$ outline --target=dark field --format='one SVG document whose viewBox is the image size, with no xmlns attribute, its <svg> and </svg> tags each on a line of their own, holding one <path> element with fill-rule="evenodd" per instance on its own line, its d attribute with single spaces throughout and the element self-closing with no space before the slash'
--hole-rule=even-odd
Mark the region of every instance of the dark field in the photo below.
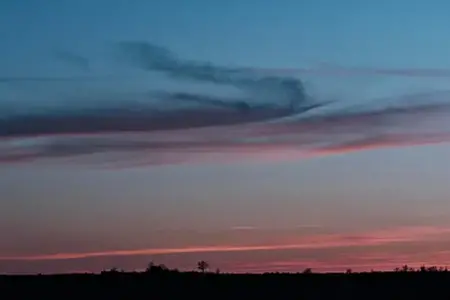
<svg viewBox="0 0 450 300">
<path fill-rule="evenodd" d="M 106 272 L 99 274 L 38 275 L 32 276 L 0 276 L 0 300 L 21 299 L 161 299 L 397 299 L 450 299 L 450 272 L 444 271 L 426 272 L 380 272 L 341 274 L 266 274 L 261 275 L 217 274 L 213 273 L 164 271 L 151 273 Z"/>
</svg>

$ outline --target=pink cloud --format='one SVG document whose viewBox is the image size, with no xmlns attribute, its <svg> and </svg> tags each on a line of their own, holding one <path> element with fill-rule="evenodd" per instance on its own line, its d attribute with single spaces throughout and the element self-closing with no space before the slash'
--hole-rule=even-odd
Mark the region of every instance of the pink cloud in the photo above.
<svg viewBox="0 0 450 300">
<path fill-rule="evenodd" d="M 175 248 L 161 248 L 118 250 L 110 250 L 94 252 L 76 253 L 67 253 L 41 254 L 25 256 L 0 256 L 0 260 L 7 261 L 15 260 L 20 261 L 66 260 L 77 259 L 81 259 L 110 256 L 129 256 L 152 255 L 186 254 L 193 253 L 208 253 L 221 252 L 225 253 L 234 252 L 269 251 L 292 250 L 321 249 L 331 249 L 349 247 L 369 247 L 399 243 L 434 241 L 450 233 L 450 228 L 442 227 L 420 226 L 415 227 L 402 227 L 390 229 L 380 230 L 351 235 L 337 234 L 319 234 L 299 237 L 294 240 L 279 244 L 245 245 L 190 246 Z"/>
<path fill-rule="evenodd" d="M 450 133 L 446 131 L 450 109 L 450 103 L 437 103 L 433 100 L 444 98 L 449 99 L 450 93 L 441 93 L 413 95 L 405 100 L 422 100 L 426 104 L 416 105 L 400 105 L 388 107 L 382 109 L 353 112 L 337 112 L 301 119 L 275 123 L 259 123 L 217 127 L 150 132 L 146 133 L 125 133 L 70 135 L 62 136 L 56 135 L 27 139 L 18 138 L 14 139 L 8 138 L 0 141 L 0 163 L 40 162 L 47 163 L 53 162 L 97 164 L 101 163 L 111 168 L 137 166 L 202 163 L 226 163 L 242 160 L 260 162 L 306 159 L 319 156 L 390 147 L 400 147 L 444 143 L 450 141 Z"/>
</svg>

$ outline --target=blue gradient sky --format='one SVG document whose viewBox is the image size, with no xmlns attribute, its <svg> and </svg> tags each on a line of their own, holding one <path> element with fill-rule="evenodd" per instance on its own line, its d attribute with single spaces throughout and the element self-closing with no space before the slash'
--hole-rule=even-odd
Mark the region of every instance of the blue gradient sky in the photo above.
<svg viewBox="0 0 450 300">
<path fill-rule="evenodd" d="M 450 213 L 448 198 L 450 171 L 447 146 L 412 147 L 354 152 L 308 160 L 291 159 L 281 162 L 155 166 L 122 170 L 97 170 L 45 165 L 0 166 L 0 272 L 55 272 L 102 269 L 116 265 L 126 268 L 140 268 L 151 258 L 173 267 L 192 268 L 199 259 L 207 258 L 213 266 L 232 271 L 295 270 L 310 266 L 323 270 L 344 269 L 346 265 L 362 269 L 394 267 L 404 262 L 447 264 L 450 222 L 444 217 Z M 104 93 L 145 91 L 149 84 L 149 76 L 113 63 L 105 45 L 116 41 L 131 40 L 149 41 L 166 46 L 188 59 L 211 61 L 215 63 L 270 68 L 306 67 L 326 63 L 348 66 L 379 68 L 450 68 L 450 44 L 448 37 L 450 3 L 446 1 L 324 1 L 235 1 L 176 1 L 62 0 L 34 1 L 16 0 L 0 2 L 0 76 L 59 76 L 127 74 L 134 76 L 130 80 L 84 84 L 68 83 L 0 84 L 0 101 L 14 103 L 21 108 L 54 104 L 69 99 L 73 93 Z M 307 77 L 306 85 L 315 95 L 342 98 L 355 104 L 375 97 L 397 95 L 405 92 L 447 88 L 450 79 L 366 76 L 346 78 Z M 89 73 L 73 63 L 56 59 L 57 51 L 72 51 L 93 61 Z M 59 259 L 32 256 L 101 252 L 103 256 Z M 114 255 L 114 250 L 163 249 L 158 253 Z M 311 248 L 283 249 L 283 245 L 304 245 L 312 242 L 316 244 L 314 254 Z M 216 246 L 220 251 L 205 250 L 186 253 L 183 249 L 194 247 Z M 271 245 L 272 249 L 252 250 L 251 245 Z M 375 243 L 393 232 L 399 233 L 383 243 Z M 154 86 L 170 84 L 159 79 L 150 83 Z M 168 255 L 165 249 L 178 249 L 180 253 Z M 348 242 L 356 236 L 362 240 L 356 244 Z M 229 247 L 242 247 L 238 252 Z"/>
</svg>

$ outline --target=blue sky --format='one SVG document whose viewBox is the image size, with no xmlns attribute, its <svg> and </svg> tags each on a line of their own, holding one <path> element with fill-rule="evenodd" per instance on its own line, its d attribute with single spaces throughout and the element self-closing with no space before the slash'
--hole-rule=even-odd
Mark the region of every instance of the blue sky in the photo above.
<svg viewBox="0 0 450 300">
<path fill-rule="evenodd" d="M 49 76 L 82 75 L 84 71 L 69 63 L 56 60 L 56 51 L 68 51 L 82 55 L 92 60 L 91 74 L 99 75 L 123 73 L 123 68 L 112 60 L 108 46 L 113 42 L 127 40 L 141 40 L 163 45 L 186 58 L 198 60 L 209 60 L 218 64 L 226 64 L 278 68 L 315 66 L 320 63 L 329 63 L 347 66 L 398 68 L 444 68 L 450 66 L 448 55 L 450 44 L 445 38 L 449 22 L 445 15 L 447 4 L 444 0 L 431 2 L 381 1 L 370 3 L 355 1 L 343 1 L 338 5 L 330 1 L 285 1 L 275 4 L 270 1 L 254 2 L 229 1 L 221 4 L 199 0 L 182 3 L 178 1 L 134 1 L 128 4 L 121 1 L 82 1 L 75 2 L 61 1 L 50 1 L 43 5 L 36 1 L 8 1 L 2 4 L 2 28 L 1 37 L 5 46 L 0 49 L 2 69 L 2 76 Z M 403 92 L 407 89 L 446 86 L 442 80 L 414 80 L 373 78 L 327 79 L 322 78 L 305 80 L 316 93 L 345 97 L 349 99 Z M 55 90 L 75 88 L 73 82 L 71 87 L 54 86 L 21 86 L 21 92 L 11 91 L 12 87 L 1 87 L 5 94 L 20 95 L 12 98 L 27 98 L 42 93 L 41 101 L 58 96 L 48 97 L 49 89 Z M 147 77 L 137 79 L 111 84 L 101 83 L 102 89 L 113 89 L 117 91 L 143 89 L 149 85 Z M 92 82 L 87 87 L 94 89 Z"/>
<path fill-rule="evenodd" d="M 0 271 L 14 272 L 65 271 L 84 269 L 94 270 L 120 262 L 127 268 L 135 268 L 149 256 L 119 260 L 115 256 L 105 261 L 56 260 L 45 261 L 1 260 L 1 257 L 77 252 L 109 251 L 152 248 L 239 244 L 253 238 L 253 243 L 287 244 L 297 239 L 316 235 L 319 227 L 326 233 L 346 235 L 356 232 L 369 236 L 378 228 L 406 226 L 430 226 L 437 230 L 450 225 L 442 216 L 450 207 L 445 201 L 449 191 L 446 181 L 449 176 L 448 147 L 443 145 L 353 152 L 310 160 L 288 159 L 282 162 L 156 166 L 119 170 L 95 170 L 72 167 L 34 164 L 0 166 L 0 236 L 6 236 L 8 241 L 0 246 Z M 145 41 L 165 46 L 184 58 L 218 64 L 280 69 L 312 67 L 325 63 L 348 67 L 417 69 L 450 68 L 450 43 L 447 38 L 450 21 L 446 14 L 450 7 L 448 1 L 324 1 L 267 1 L 175 1 L 61 0 L 35 1 L 16 0 L 0 2 L 0 77 L 45 77 L 126 75 L 127 80 L 92 83 L 0 83 L 0 101 L 12 103 L 22 108 L 61 103 L 76 95 L 90 97 L 146 91 L 149 85 L 154 87 L 171 85 L 167 81 L 127 67 L 114 60 L 111 44 L 120 41 Z M 321 97 L 334 97 L 357 105 L 377 97 L 447 88 L 449 80 L 445 78 L 371 76 L 306 76 L 306 89 Z M 210 262 L 226 269 L 242 271 L 243 260 L 259 265 L 255 258 L 234 256 L 224 251 Z M 262 255 L 258 259 L 265 262 L 288 260 L 298 268 L 297 262 L 312 264 L 301 252 L 295 258 L 278 249 L 271 257 Z M 89 72 L 74 63 L 58 59 L 56 52 L 66 51 L 90 59 Z M 165 262 L 172 266 L 187 266 L 196 259 L 190 254 L 185 256 L 156 255 L 155 260 Z M 393 257 L 402 253 L 389 243 L 376 252 L 391 253 Z M 292 235 L 290 229 L 307 225 L 317 229 Z M 240 226 L 253 227 L 243 238 L 231 229 Z M 210 237 L 224 230 L 231 230 L 223 237 Z M 437 244 L 436 252 L 446 248 L 444 244 Z M 416 251 L 425 251 L 423 242 Z M 367 253 L 375 251 L 367 245 Z M 328 261 L 334 252 L 322 261 Z"/>
</svg>

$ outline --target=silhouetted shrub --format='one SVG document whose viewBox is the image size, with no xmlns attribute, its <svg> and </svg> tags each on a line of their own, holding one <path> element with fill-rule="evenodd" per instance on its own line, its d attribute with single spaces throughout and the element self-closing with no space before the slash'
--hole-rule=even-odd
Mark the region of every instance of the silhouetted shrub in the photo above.
<svg viewBox="0 0 450 300">
<path fill-rule="evenodd" d="M 164 264 L 156 265 L 152 262 L 150 262 L 147 267 L 145 271 L 147 273 L 153 274 L 157 274 L 166 273 L 170 271 Z"/>
</svg>

